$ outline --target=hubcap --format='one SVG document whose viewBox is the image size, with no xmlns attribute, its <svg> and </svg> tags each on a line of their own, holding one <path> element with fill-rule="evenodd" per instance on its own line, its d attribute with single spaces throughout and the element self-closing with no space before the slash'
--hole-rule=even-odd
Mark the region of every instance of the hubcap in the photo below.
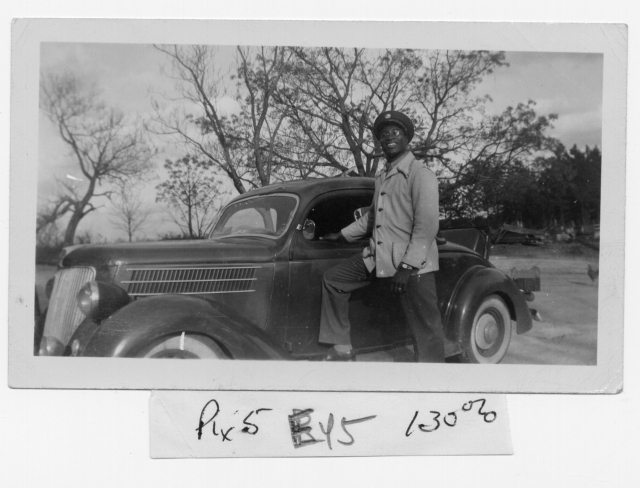
<svg viewBox="0 0 640 488">
<path fill-rule="evenodd" d="M 489 349 L 494 345 L 499 338 L 500 334 L 500 327 L 494 314 L 487 312 L 480 317 L 477 323 L 475 336 L 476 344 L 481 351 Z"/>
<path fill-rule="evenodd" d="M 492 343 L 497 339 L 498 335 L 498 329 L 497 325 L 495 322 L 488 324 L 485 329 L 485 334 L 484 334 L 486 342 L 491 344 Z"/>
<path fill-rule="evenodd" d="M 497 364 L 504 358 L 510 343 L 512 332 L 512 323 L 510 314 L 507 306 L 501 298 L 495 295 L 490 295 L 481 303 L 476 312 L 466 339 L 466 357 L 469 362 L 488 364 Z"/>
</svg>

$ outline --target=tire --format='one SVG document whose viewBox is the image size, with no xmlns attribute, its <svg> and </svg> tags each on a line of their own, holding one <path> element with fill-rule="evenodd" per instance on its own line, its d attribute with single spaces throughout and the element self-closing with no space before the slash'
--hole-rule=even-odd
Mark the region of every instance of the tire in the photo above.
<svg viewBox="0 0 640 488">
<path fill-rule="evenodd" d="M 228 359 L 228 357 L 220 346 L 212 339 L 203 335 L 182 333 L 184 334 L 161 338 L 142 350 L 137 357 L 148 358 L 197 359 Z"/>
<path fill-rule="evenodd" d="M 463 351 L 462 358 L 464 362 L 486 364 L 497 364 L 504 358 L 509 346 L 512 334 L 512 325 L 509 311 L 504 301 L 498 295 L 490 295 L 484 299 L 478 308 L 470 325 L 466 328 L 462 344 Z"/>
</svg>

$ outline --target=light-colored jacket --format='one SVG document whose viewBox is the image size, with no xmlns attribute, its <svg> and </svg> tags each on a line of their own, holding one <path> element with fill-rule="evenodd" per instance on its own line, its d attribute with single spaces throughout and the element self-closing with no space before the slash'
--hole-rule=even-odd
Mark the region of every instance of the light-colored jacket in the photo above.
<svg viewBox="0 0 640 488">
<path fill-rule="evenodd" d="M 384 171 L 376 177 L 373 203 L 368 212 L 362 217 L 341 231 L 347 242 L 353 242 L 364 237 L 370 236 L 370 244 L 363 252 L 363 257 L 369 272 L 375 267 L 377 277 L 393 277 L 401 261 L 417 269 L 419 274 L 439 270 L 437 245 L 435 239 L 439 226 L 438 182 L 436 176 L 423 162 L 416 160 L 412 153 L 408 152 L 388 171 Z"/>
</svg>

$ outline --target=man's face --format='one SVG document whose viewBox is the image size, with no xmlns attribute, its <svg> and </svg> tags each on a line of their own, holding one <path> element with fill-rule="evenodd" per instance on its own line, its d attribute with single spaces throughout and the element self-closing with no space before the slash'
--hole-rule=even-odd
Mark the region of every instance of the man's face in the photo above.
<svg viewBox="0 0 640 488">
<path fill-rule="evenodd" d="M 394 125 L 389 125 L 382 128 L 380 132 L 380 142 L 384 153 L 387 157 L 390 160 L 406 151 L 408 144 L 408 139 L 403 129 Z"/>
</svg>

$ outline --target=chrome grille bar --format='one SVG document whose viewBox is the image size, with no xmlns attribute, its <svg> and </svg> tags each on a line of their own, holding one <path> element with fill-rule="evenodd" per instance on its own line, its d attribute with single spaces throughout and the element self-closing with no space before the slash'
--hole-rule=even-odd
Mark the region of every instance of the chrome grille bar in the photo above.
<svg viewBox="0 0 640 488">
<path fill-rule="evenodd" d="M 58 340 L 62 345 L 67 345 L 72 335 L 77 327 L 85 317 L 77 307 L 76 300 L 77 293 L 84 284 L 95 279 L 95 268 L 83 267 L 81 268 L 71 268 L 59 270 L 56 275 L 55 282 L 50 299 L 49 306 L 47 313 L 43 335 L 52 337 Z"/>
<path fill-rule="evenodd" d="M 258 267 L 253 267 L 179 268 L 128 268 L 127 271 L 131 273 L 130 279 L 121 282 L 128 285 L 128 293 L 133 296 L 144 296 L 166 294 L 204 294 L 254 292 L 252 285 L 258 279 L 254 276 Z"/>
<path fill-rule="evenodd" d="M 175 283 L 188 282 L 192 283 L 197 282 L 209 282 L 213 281 L 217 282 L 230 281 L 250 281 L 258 279 L 256 278 L 240 278 L 238 279 L 220 279 L 204 280 L 200 279 L 190 280 L 163 280 L 153 281 L 153 283 Z M 122 281 L 122 283 L 151 283 L 148 281 L 141 280 L 143 281 Z"/>
</svg>

